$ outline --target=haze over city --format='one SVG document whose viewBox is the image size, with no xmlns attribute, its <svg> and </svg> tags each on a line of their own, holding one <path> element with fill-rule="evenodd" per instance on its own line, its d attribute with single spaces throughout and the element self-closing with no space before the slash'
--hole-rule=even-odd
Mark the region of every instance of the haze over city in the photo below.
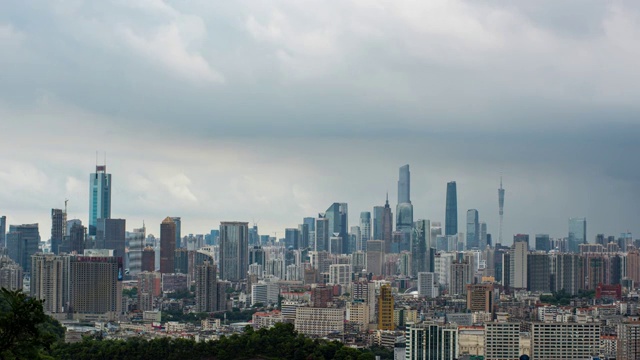
<svg viewBox="0 0 640 360">
<path fill-rule="evenodd" d="M 25 2 L 0 4 L 0 128 L 3 165 L 0 169 L 0 203 L 11 224 L 39 222 L 44 230 L 50 228 L 50 208 L 61 208 L 69 198 L 69 217 L 86 220 L 89 202 L 88 177 L 106 151 L 108 171 L 113 175 L 112 216 L 127 219 L 127 229 L 147 224 L 148 233 L 158 234 L 160 222 L 168 215 L 183 217 L 183 233 L 207 233 L 225 220 L 257 221 L 261 233 L 282 237 L 285 228 L 297 226 L 304 216 L 315 216 L 334 202 L 349 203 L 351 223 L 356 223 L 358 214 L 384 204 L 386 191 L 395 205 L 397 170 L 402 164 L 411 164 L 414 218 L 444 222 L 446 182 L 457 181 L 459 218 L 463 220 L 466 209 L 475 208 L 495 238 L 498 228 L 497 190 L 501 173 L 506 187 L 504 238 L 509 244 L 514 233 L 548 233 L 555 237 L 566 237 L 569 217 L 587 217 L 589 242 L 597 234 L 640 233 L 636 219 L 640 207 L 639 172 L 636 168 L 640 71 L 636 65 L 639 5 L 633 2 L 566 1 L 515 2 L 504 6 L 493 2 L 432 1 L 415 3 L 289 2 L 215 4 L 208 2 Z"/>
</svg>

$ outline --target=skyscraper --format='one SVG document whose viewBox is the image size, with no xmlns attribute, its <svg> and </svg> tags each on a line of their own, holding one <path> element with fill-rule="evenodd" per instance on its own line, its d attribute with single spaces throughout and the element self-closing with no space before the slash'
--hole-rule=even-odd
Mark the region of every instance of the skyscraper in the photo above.
<svg viewBox="0 0 640 360">
<path fill-rule="evenodd" d="M 378 299 L 378 330 L 391 330 L 391 331 L 395 329 L 393 318 L 394 308 L 394 298 L 389 284 L 385 284 L 380 286 L 380 293 Z"/>
<path fill-rule="evenodd" d="M 410 203 L 410 175 L 409 164 L 403 166 L 399 169 L 398 192 L 398 204 L 405 203 Z"/>
<path fill-rule="evenodd" d="M 0 219 L 0 248 L 5 247 L 6 247 L 6 221 L 6 216 L 1 216 Z"/>
<path fill-rule="evenodd" d="M 398 192 L 398 201 L 396 209 L 396 230 L 402 233 L 402 239 L 399 244 L 399 251 L 410 250 L 410 246 L 413 224 L 413 206 L 410 200 L 410 177 L 409 164 L 403 166 L 399 169 Z"/>
<path fill-rule="evenodd" d="M 128 237 L 129 241 L 129 267 L 129 275 L 135 276 L 142 271 L 142 253 L 144 245 L 146 234 L 146 230 L 144 226 L 142 228 L 134 229 L 132 233 L 130 233 Z"/>
<path fill-rule="evenodd" d="M 568 246 L 569 252 L 575 253 L 579 253 L 579 244 L 587 244 L 587 225 L 586 218 L 570 218 L 569 223 Z"/>
<path fill-rule="evenodd" d="M 70 257 L 67 255 L 57 256 L 54 254 L 46 254 L 41 253 L 32 255 L 32 270 L 30 288 L 30 294 L 37 299 L 46 301 L 43 304 L 43 310 L 48 313 L 63 313 L 67 308 L 69 297 L 69 277 Z"/>
<path fill-rule="evenodd" d="M 97 220 L 96 231 L 96 244 L 95 248 L 100 249 L 109 249 L 114 250 L 114 256 L 124 258 L 125 254 L 126 224 L 125 219 L 112 219 L 108 218 L 106 219 L 100 218 Z"/>
<path fill-rule="evenodd" d="M 201 265 L 196 266 L 195 278 L 196 286 L 196 312 L 214 312 L 218 310 L 217 301 L 218 296 L 217 293 L 217 289 L 216 266 L 206 261 Z"/>
<path fill-rule="evenodd" d="M 431 243 L 430 220 L 418 220 L 414 223 L 411 243 L 412 269 L 412 275 L 415 276 L 419 273 L 424 272 L 433 272 L 433 258 L 430 256 L 436 253 L 431 251 Z"/>
<path fill-rule="evenodd" d="M 362 248 L 357 250 L 366 251 L 366 241 L 373 240 L 371 237 L 371 213 L 366 211 L 365 212 L 361 212 L 360 216 L 360 220 L 361 240 Z"/>
<path fill-rule="evenodd" d="M 59 254 L 59 247 L 63 240 L 65 234 L 66 228 L 66 213 L 61 209 L 52 209 L 51 212 L 52 225 L 51 228 L 51 252 L 55 254 Z"/>
<path fill-rule="evenodd" d="M 382 220 L 384 215 L 384 206 L 375 206 L 373 209 L 373 213 L 372 240 L 383 240 Z"/>
<path fill-rule="evenodd" d="M 25 273 L 29 273 L 31 269 L 31 255 L 38 253 L 40 238 L 38 224 L 24 224 L 22 225 L 10 225 L 9 232 L 7 235 L 7 247 L 9 256 L 22 267 Z"/>
<path fill-rule="evenodd" d="M 514 243 L 510 251 L 510 277 L 511 275 L 510 283 L 510 287 L 514 289 L 519 289 L 523 290 L 527 289 L 528 271 L 528 242 L 524 241 L 518 241 L 518 239 L 514 238 Z"/>
<path fill-rule="evenodd" d="M 89 197 L 90 201 L 89 208 L 89 235 L 96 235 L 97 218 L 111 218 L 111 174 L 106 173 L 106 165 L 96 166 L 96 172 L 90 175 L 90 193 Z"/>
<path fill-rule="evenodd" d="M 116 257 L 86 256 L 70 256 L 70 309 L 80 317 L 89 316 L 94 319 L 96 314 L 104 315 L 109 320 L 115 320 L 121 312 L 122 300 L 122 259 Z"/>
<path fill-rule="evenodd" d="M 329 236 L 332 236 L 334 234 L 338 234 L 344 241 L 342 243 L 343 248 L 341 252 L 346 254 L 350 253 L 349 242 L 345 240 L 348 239 L 348 208 L 346 203 L 338 203 L 334 203 L 326 210 L 325 215 L 329 222 Z"/>
<path fill-rule="evenodd" d="M 176 225 L 171 217 L 166 217 L 162 222 L 160 226 L 160 273 L 174 273 L 174 265 L 176 233 Z"/>
<path fill-rule="evenodd" d="M 320 214 L 316 220 L 315 227 L 315 251 L 329 251 L 329 238 L 330 234 L 329 225 L 329 221 L 324 215 Z"/>
<path fill-rule="evenodd" d="M 382 239 L 385 243 L 385 252 L 390 254 L 391 250 L 392 237 L 393 227 L 393 216 L 390 207 L 388 199 L 388 193 L 383 211 L 381 224 L 382 230 Z"/>
<path fill-rule="evenodd" d="M 549 235 L 547 234 L 536 234 L 535 237 L 535 250 L 538 251 L 542 251 L 547 252 L 551 250 L 550 239 Z"/>
<path fill-rule="evenodd" d="M 186 247 L 186 244 L 182 244 L 181 231 L 181 217 L 171 217 L 171 218 L 175 224 L 176 229 L 176 233 L 175 237 L 176 237 L 175 241 L 175 245 L 176 249 L 183 247 Z"/>
<path fill-rule="evenodd" d="M 248 268 L 248 222 L 221 222 L 220 229 L 219 267 L 221 280 L 235 281 L 239 281 L 247 278 Z"/>
<path fill-rule="evenodd" d="M 287 249 L 292 248 L 295 250 L 299 249 L 299 237 L 300 233 L 298 229 L 296 228 L 286 228 L 285 231 L 285 245 Z"/>
<path fill-rule="evenodd" d="M 503 226 L 504 199 L 505 191 L 503 188 L 502 183 L 502 176 L 500 179 L 500 188 L 498 189 L 499 205 L 499 243 L 502 244 L 503 242 L 502 234 Z"/>
<path fill-rule="evenodd" d="M 466 241 L 467 241 L 466 245 L 466 249 L 477 249 L 479 246 L 479 222 L 478 211 L 475 209 L 469 209 L 467 212 L 467 222 Z"/>
<path fill-rule="evenodd" d="M 446 203 L 445 224 L 445 235 L 457 235 L 458 231 L 458 224 L 457 201 L 457 190 L 455 180 L 447 183 Z"/>
</svg>

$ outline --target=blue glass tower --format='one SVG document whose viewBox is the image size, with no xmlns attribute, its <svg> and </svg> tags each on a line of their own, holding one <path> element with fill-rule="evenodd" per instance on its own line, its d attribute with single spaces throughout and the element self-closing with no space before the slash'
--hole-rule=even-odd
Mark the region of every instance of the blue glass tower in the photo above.
<svg viewBox="0 0 640 360">
<path fill-rule="evenodd" d="M 111 217 L 111 174 L 106 173 L 106 165 L 96 166 L 96 172 L 90 175 L 90 189 L 89 222 L 89 235 L 96 235 L 97 219 L 106 219 Z"/>
<path fill-rule="evenodd" d="M 457 190 L 455 181 L 447 182 L 446 202 L 445 225 L 445 235 L 457 235 L 458 231 L 458 222 L 457 199 Z"/>
</svg>

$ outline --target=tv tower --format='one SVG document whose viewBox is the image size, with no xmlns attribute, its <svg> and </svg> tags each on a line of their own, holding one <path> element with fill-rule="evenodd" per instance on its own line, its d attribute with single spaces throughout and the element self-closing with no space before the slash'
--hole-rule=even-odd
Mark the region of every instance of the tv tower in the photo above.
<svg viewBox="0 0 640 360">
<path fill-rule="evenodd" d="M 502 236 L 503 224 L 504 200 L 505 190 L 503 189 L 502 180 L 502 175 L 500 178 L 500 188 L 498 189 L 499 205 L 499 241 L 501 245 L 503 240 Z"/>
</svg>

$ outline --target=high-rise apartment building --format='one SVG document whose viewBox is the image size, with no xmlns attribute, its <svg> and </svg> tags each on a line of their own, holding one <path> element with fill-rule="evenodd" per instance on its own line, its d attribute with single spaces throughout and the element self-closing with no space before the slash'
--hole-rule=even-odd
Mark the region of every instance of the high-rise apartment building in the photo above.
<svg viewBox="0 0 640 360">
<path fill-rule="evenodd" d="M 417 274 L 418 282 L 417 286 L 418 290 L 418 294 L 430 298 L 435 298 L 439 296 L 439 287 L 438 274 L 433 272 L 420 272 Z"/>
<path fill-rule="evenodd" d="M 586 218 L 569 218 L 569 225 L 568 244 L 569 252 L 575 253 L 579 253 L 579 244 L 587 244 L 587 225 Z"/>
<path fill-rule="evenodd" d="M 496 360 L 519 359 L 520 355 L 520 323 L 502 322 L 489 322 L 484 324 L 485 330 L 485 360 Z"/>
<path fill-rule="evenodd" d="M 218 310 L 217 301 L 218 296 L 217 293 L 217 282 L 216 273 L 217 269 L 215 265 L 214 265 L 206 261 L 201 265 L 196 266 L 195 276 L 196 288 L 196 312 L 213 312 Z"/>
<path fill-rule="evenodd" d="M 531 324 L 531 353 L 530 355 L 532 359 L 552 359 L 575 360 L 590 359 L 599 355 L 600 351 L 600 323 L 534 323 Z"/>
<path fill-rule="evenodd" d="M 38 224 L 24 224 L 22 225 L 10 225 L 8 234 L 7 235 L 7 247 L 9 256 L 21 266 L 26 274 L 31 272 L 31 256 L 39 251 L 40 238 Z"/>
<path fill-rule="evenodd" d="M 449 277 L 450 275 L 449 292 L 450 295 L 466 295 L 467 291 L 467 284 L 469 284 L 470 273 L 472 272 L 471 265 L 465 260 L 458 260 L 451 263 Z"/>
<path fill-rule="evenodd" d="M 129 250 L 128 254 L 129 260 L 129 276 L 135 276 L 142 271 L 142 254 L 146 235 L 146 231 L 145 227 L 141 227 L 143 228 L 134 229 L 132 233 L 128 233 Z"/>
<path fill-rule="evenodd" d="M 458 331 L 457 327 L 430 323 L 422 323 L 418 324 L 410 324 L 405 332 L 405 359 L 410 360 L 422 360 L 426 359 L 433 360 L 453 360 L 458 359 L 459 355 L 458 338 Z"/>
<path fill-rule="evenodd" d="M 90 202 L 89 207 L 89 235 L 96 235 L 98 219 L 106 219 L 111 217 L 111 188 L 112 182 L 111 174 L 106 173 L 106 165 L 96 166 L 96 172 L 91 174 L 90 175 L 90 191 L 89 198 Z"/>
<path fill-rule="evenodd" d="M 510 288 L 517 289 L 527 290 L 528 271 L 528 243 L 524 241 L 519 241 L 515 238 L 510 253 L 510 265 L 509 263 L 510 271 Z"/>
<path fill-rule="evenodd" d="M 51 252 L 55 254 L 59 254 L 59 248 L 63 241 L 65 235 L 66 229 L 66 220 L 67 214 L 61 209 L 51 209 L 51 218 L 52 222 L 51 231 Z"/>
<path fill-rule="evenodd" d="M 156 268 L 155 263 L 155 250 L 151 247 L 145 247 L 142 252 L 141 267 L 141 271 L 143 272 L 148 271 L 146 272 L 151 272 L 155 271 Z"/>
<path fill-rule="evenodd" d="M 70 257 L 66 255 L 60 255 L 39 253 L 32 255 L 32 268 L 30 284 L 30 295 L 40 300 L 44 300 L 43 309 L 46 313 L 64 313 L 67 309 L 69 298 L 69 281 Z"/>
<path fill-rule="evenodd" d="M 154 299 L 161 295 L 161 278 L 160 273 L 156 272 L 143 271 L 137 274 L 137 286 L 138 290 L 137 294 L 138 298 L 138 309 L 141 311 L 150 311 L 155 309 L 155 304 Z"/>
<path fill-rule="evenodd" d="M 0 252 L 0 288 L 5 288 L 11 291 L 17 290 L 21 290 L 23 287 L 23 271 L 21 267 L 14 261 L 1 251 Z"/>
<path fill-rule="evenodd" d="M 371 273 L 374 275 L 382 275 L 383 271 L 384 258 L 385 254 L 385 245 L 384 241 L 380 240 L 371 240 L 367 242 L 366 263 L 366 267 L 367 273 Z"/>
<path fill-rule="evenodd" d="M 352 268 L 350 264 L 333 264 L 329 266 L 329 283 L 335 285 L 341 285 L 345 288 L 350 288 L 351 282 Z"/>
<path fill-rule="evenodd" d="M 457 189 L 455 180 L 447 183 L 446 201 L 445 224 L 445 235 L 458 235 L 458 224 L 457 201 Z"/>
<path fill-rule="evenodd" d="M 479 222 L 478 211 L 475 209 L 470 209 L 467 211 L 466 232 L 466 249 L 477 249 L 479 246 L 479 233 L 480 231 L 479 226 Z"/>
<path fill-rule="evenodd" d="M 534 292 L 550 292 L 551 279 L 549 255 L 544 252 L 537 252 L 535 253 L 531 253 L 527 255 L 527 290 Z"/>
<path fill-rule="evenodd" d="M 122 282 L 124 272 L 121 258 L 117 257 L 91 256 L 70 256 L 70 310 L 80 318 L 89 318 L 94 319 L 98 316 L 107 320 L 115 320 L 121 312 L 122 300 Z"/>
<path fill-rule="evenodd" d="M 221 222 L 220 229 L 219 265 L 220 279 L 231 281 L 239 281 L 247 278 L 248 268 L 248 222 Z"/>
<path fill-rule="evenodd" d="M 552 291 L 558 291 L 563 290 L 572 295 L 576 295 L 580 290 L 584 289 L 584 277 L 582 277 L 583 265 L 582 258 L 577 254 L 553 254 L 551 257 L 551 264 L 553 284 Z"/>
<path fill-rule="evenodd" d="M 175 247 L 176 249 L 180 248 L 185 247 L 187 245 L 182 243 L 181 230 L 181 217 L 171 217 L 175 225 Z"/>
<path fill-rule="evenodd" d="M 629 323 L 622 323 L 617 325 L 617 334 L 618 338 L 617 343 L 617 353 L 616 360 L 635 360 L 640 359 L 640 322 L 631 322 Z"/>
<path fill-rule="evenodd" d="M 380 293 L 378 296 L 378 330 L 395 330 L 394 321 L 394 298 L 389 284 L 385 284 L 380 286 Z"/>
<path fill-rule="evenodd" d="M 175 260 L 176 225 L 171 217 L 166 217 L 162 222 L 160 228 L 160 273 L 164 274 L 167 273 L 173 273 L 175 269 L 174 259 Z"/>
</svg>

